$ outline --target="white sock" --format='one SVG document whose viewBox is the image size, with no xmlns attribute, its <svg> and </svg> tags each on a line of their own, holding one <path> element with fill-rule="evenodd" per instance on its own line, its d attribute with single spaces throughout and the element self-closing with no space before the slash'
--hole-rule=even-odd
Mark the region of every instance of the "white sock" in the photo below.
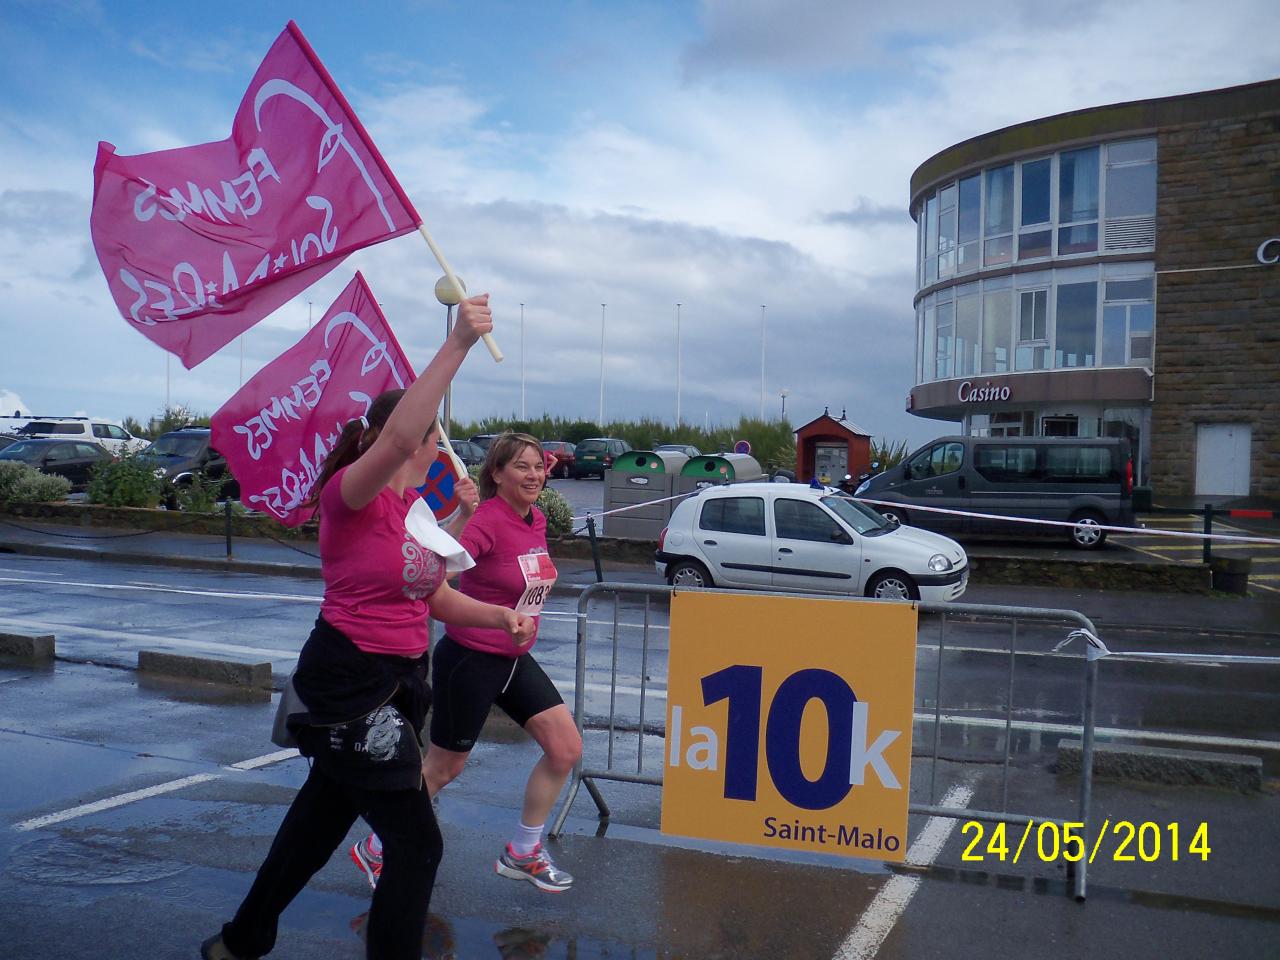
<svg viewBox="0 0 1280 960">
<path fill-rule="evenodd" d="M 520 821 L 510 843 L 512 851 L 519 856 L 528 856 L 540 844 L 545 824 L 529 826 Z"/>
<path fill-rule="evenodd" d="M 372 833 L 367 837 L 366 846 L 370 853 L 375 857 L 382 857 L 382 844 L 380 839 L 376 833 Z"/>
</svg>

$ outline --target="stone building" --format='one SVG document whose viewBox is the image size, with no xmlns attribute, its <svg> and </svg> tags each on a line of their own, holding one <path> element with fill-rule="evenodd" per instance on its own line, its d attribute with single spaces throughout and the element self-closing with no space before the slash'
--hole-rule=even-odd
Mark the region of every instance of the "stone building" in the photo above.
<svg viewBox="0 0 1280 960">
<path fill-rule="evenodd" d="M 918 416 L 962 422 L 962 433 L 981 435 L 1124 436 L 1133 443 L 1137 481 L 1166 496 L 1250 496 L 1280 499 L 1280 79 L 1220 90 L 1099 107 L 1027 122 L 956 144 L 924 162 L 912 175 L 910 211 L 917 223 L 916 368 L 907 408 Z"/>
</svg>

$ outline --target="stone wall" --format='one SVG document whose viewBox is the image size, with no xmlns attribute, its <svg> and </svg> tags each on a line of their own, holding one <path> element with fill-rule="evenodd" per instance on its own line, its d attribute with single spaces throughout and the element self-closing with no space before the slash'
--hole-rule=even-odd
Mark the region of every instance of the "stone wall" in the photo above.
<svg viewBox="0 0 1280 960">
<path fill-rule="evenodd" d="M 1195 493 L 1197 424 L 1206 423 L 1250 423 L 1252 430 L 1250 496 L 1280 499 L 1280 264 L 1260 265 L 1256 257 L 1259 244 L 1280 234 L 1280 82 L 1271 109 L 1250 116 L 1221 118 L 1162 128 L 1158 135 L 1157 265 L 1158 277 L 1151 481 L 1158 495 L 1189 496 Z"/>
</svg>

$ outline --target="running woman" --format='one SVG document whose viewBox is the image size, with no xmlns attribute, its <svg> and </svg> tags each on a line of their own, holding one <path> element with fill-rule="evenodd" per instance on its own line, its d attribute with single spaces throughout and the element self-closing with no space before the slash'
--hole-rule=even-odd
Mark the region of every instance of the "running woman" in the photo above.
<svg viewBox="0 0 1280 960">
<path fill-rule="evenodd" d="M 428 751 L 423 770 L 428 791 L 433 795 L 460 774 L 494 703 L 538 741 L 544 753 L 527 779 L 520 820 L 494 865 L 499 875 L 528 881 L 544 892 L 566 892 L 574 878 L 555 864 L 541 842 L 548 815 L 569 774 L 581 756 L 582 742 L 571 713 L 553 683 L 530 653 L 537 633 L 525 641 L 487 626 L 451 625 L 433 653 L 433 704 Z M 461 573 L 458 590 L 466 596 L 537 617 L 557 575 L 546 544 L 546 517 L 534 504 L 546 481 L 545 457 L 539 441 L 527 434 L 505 433 L 491 444 L 479 477 L 480 504 L 458 539 L 475 560 L 475 566 Z M 375 886 L 382 866 L 377 854 L 377 837 L 372 835 L 353 846 L 352 857 Z"/>
<path fill-rule="evenodd" d="M 312 495 L 321 517 L 319 542 L 325 588 L 320 614 L 300 655 L 293 683 L 307 711 L 290 716 L 290 726 L 311 766 L 247 895 L 233 919 L 200 946 L 203 960 L 247 960 L 265 955 L 275 946 L 280 915 L 331 855 L 360 816 L 385 838 L 384 878 L 373 897 L 366 932 L 366 956 L 383 960 L 419 960 L 431 892 L 444 845 L 423 780 L 420 735 L 429 703 L 427 618 L 431 616 L 460 629 L 484 629 L 516 646 L 532 641 L 536 624 L 531 617 L 462 595 L 447 584 L 443 557 L 425 548 L 411 532 L 425 503 L 417 493 L 436 454 L 436 415 L 444 390 L 478 337 L 493 328 L 486 295 L 463 301 L 455 328 L 425 371 L 406 391 L 388 391 L 373 401 L 365 418 L 348 423 L 323 465 Z"/>
</svg>

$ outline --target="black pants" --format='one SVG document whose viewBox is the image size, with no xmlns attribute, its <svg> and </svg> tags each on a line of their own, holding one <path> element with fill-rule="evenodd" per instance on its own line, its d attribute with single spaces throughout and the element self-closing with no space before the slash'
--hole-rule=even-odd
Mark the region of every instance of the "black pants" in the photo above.
<svg viewBox="0 0 1280 960">
<path fill-rule="evenodd" d="M 366 931 L 368 960 L 417 960 L 421 957 L 423 933 L 433 884 L 443 849 L 442 839 L 426 789 L 373 791 L 343 783 L 313 768 L 285 817 L 252 886 L 234 919 L 223 927 L 222 937 L 227 948 L 240 957 L 265 956 L 275 945 L 279 917 L 313 875 L 325 865 L 358 817 L 363 817 L 382 840 L 384 864 L 373 898 Z"/>
</svg>

